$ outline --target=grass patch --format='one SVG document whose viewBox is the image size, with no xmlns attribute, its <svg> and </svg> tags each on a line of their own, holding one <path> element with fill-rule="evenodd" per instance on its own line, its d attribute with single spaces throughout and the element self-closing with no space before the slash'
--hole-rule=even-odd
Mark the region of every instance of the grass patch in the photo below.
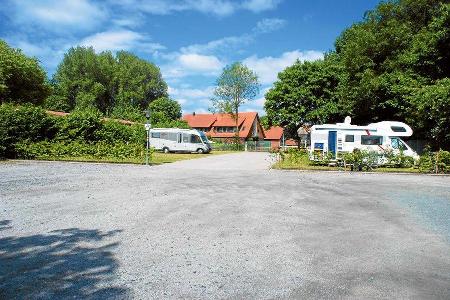
<svg viewBox="0 0 450 300">
<path fill-rule="evenodd" d="M 144 164 L 146 159 L 138 158 L 119 158 L 105 157 L 97 158 L 99 157 L 79 156 L 46 156 L 44 157 L 37 157 L 33 160 L 54 161 L 63 161 L 82 162 L 105 163 L 112 163 L 135 164 Z M 239 153 L 236 151 L 216 151 L 208 154 L 184 153 L 170 153 L 166 154 L 161 152 L 154 152 L 151 157 L 150 164 L 154 165 L 158 165 L 168 163 L 172 163 L 178 161 L 201 158 L 218 155 L 234 153 Z"/>
</svg>

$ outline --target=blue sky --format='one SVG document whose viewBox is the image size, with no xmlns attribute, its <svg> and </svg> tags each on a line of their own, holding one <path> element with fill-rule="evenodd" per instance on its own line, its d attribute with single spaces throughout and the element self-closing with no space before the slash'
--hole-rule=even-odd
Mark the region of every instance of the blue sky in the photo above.
<svg viewBox="0 0 450 300">
<path fill-rule="evenodd" d="M 365 12 L 375 7 L 379 0 L 235 0 L 107 0 L 103 1 L 85 0 L 3 0 L 0 9 L 0 37 L 14 47 L 20 48 L 28 55 L 37 57 L 51 77 L 67 49 L 79 45 L 93 46 L 98 52 L 106 50 L 126 50 L 158 65 L 169 87 L 169 95 L 180 102 L 185 113 L 207 111 L 215 81 L 224 66 L 235 61 L 242 61 L 257 73 L 262 84 L 260 97 L 244 106 L 242 110 L 263 112 L 264 94 L 275 80 L 277 73 L 297 60 L 319 60 L 324 53 L 332 49 L 335 38 L 348 26 L 361 20 Z"/>
</svg>

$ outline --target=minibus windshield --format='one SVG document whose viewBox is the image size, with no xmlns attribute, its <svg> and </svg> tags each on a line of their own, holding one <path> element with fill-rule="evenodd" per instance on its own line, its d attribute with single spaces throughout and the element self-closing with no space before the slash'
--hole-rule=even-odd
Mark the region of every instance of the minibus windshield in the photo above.
<svg viewBox="0 0 450 300">
<path fill-rule="evenodd" d="M 209 144 L 209 141 L 206 136 L 203 132 L 200 132 L 200 136 L 202 140 L 205 144 Z"/>
</svg>

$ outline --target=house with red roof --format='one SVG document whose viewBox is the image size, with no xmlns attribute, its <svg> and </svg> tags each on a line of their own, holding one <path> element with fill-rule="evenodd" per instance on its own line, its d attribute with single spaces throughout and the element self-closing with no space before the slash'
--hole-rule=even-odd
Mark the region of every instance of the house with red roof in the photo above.
<svg viewBox="0 0 450 300">
<path fill-rule="evenodd" d="M 226 141 L 232 141 L 236 135 L 236 120 L 229 114 L 224 113 L 210 114 L 199 114 L 194 113 L 190 114 L 187 114 L 182 117 L 187 122 L 190 127 L 204 132 L 209 138 L 220 139 Z M 257 112 L 243 112 L 238 114 L 238 122 L 239 137 L 241 141 L 257 138 L 262 141 L 265 138 L 264 131 L 261 125 L 258 114 Z"/>
<path fill-rule="evenodd" d="M 296 141 L 292 139 L 288 139 L 283 141 L 284 138 L 283 133 L 284 135 L 284 130 L 282 127 L 278 126 L 274 126 L 264 131 L 265 136 L 265 140 L 271 142 L 271 148 L 276 149 L 283 145 L 286 146 L 296 146 L 298 145 L 297 141 Z"/>
</svg>

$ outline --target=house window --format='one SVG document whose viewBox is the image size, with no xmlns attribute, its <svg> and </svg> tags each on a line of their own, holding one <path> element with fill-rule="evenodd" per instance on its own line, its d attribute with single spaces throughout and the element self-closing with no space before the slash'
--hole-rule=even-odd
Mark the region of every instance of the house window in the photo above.
<svg viewBox="0 0 450 300">
<path fill-rule="evenodd" d="M 346 135 L 345 138 L 345 142 L 354 142 L 354 135 Z"/>
<path fill-rule="evenodd" d="M 383 136 L 363 135 L 361 137 L 361 144 L 364 145 L 382 145 L 383 140 Z"/>
</svg>

